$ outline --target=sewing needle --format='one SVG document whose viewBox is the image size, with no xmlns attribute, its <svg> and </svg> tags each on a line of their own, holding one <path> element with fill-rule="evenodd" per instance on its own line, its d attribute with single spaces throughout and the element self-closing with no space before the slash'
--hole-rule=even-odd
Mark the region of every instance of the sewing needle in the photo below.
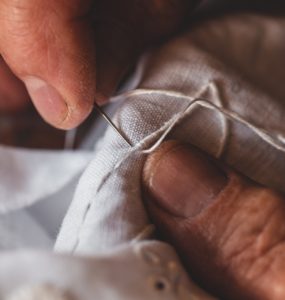
<svg viewBox="0 0 285 300">
<path fill-rule="evenodd" d="M 108 116 L 96 102 L 94 102 L 94 107 L 100 114 L 108 123 L 123 139 L 128 145 L 132 147 L 133 145 L 131 143 L 119 129 Z"/>
</svg>

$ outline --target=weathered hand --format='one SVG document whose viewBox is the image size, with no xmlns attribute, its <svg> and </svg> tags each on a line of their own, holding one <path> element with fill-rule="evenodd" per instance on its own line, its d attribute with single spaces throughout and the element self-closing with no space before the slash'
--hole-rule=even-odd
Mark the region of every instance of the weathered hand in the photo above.
<svg viewBox="0 0 285 300">
<path fill-rule="evenodd" d="M 32 0 L 0 0 L 0 51 L 2 56 L 7 64 L 17 77 L 23 81 L 37 109 L 48 122 L 57 127 L 67 129 L 76 126 L 82 122 L 91 111 L 94 100 L 102 103 L 112 94 L 130 66 L 145 47 L 176 30 L 198 0 L 152 0 L 148 1 L 140 0 Z M 0 67 L 0 93 L 5 99 L 0 102 L 0 109 L 7 109 L 20 106 L 26 102 L 28 98 L 23 87 L 12 75 L 2 60 Z"/>
<path fill-rule="evenodd" d="M 145 166 L 144 175 L 144 184 L 146 191 L 146 203 L 153 221 L 157 226 L 161 235 L 175 246 L 193 278 L 205 288 L 223 299 L 245 299 L 280 300 L 285 298 L 285 197 L 279 193 L 256 184 L 214 161 L 193 147 L 175 142 L 166 142 L 160 149 L 149 157 Z"/>
</svg>

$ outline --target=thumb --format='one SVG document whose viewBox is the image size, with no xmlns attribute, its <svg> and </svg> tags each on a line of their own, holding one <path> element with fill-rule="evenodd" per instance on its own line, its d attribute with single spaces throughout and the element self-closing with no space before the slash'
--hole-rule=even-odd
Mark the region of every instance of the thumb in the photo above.
<svg viewBox="0 0 285 300">
<path fill-rule="evenodd" d="M 172 142 L 166 142 L 158 151 L 149 157 L 145 166 L 144 175 L 145 197 L 149 212 L 161 235 L 175 246 L 191 275 L 205 288 L 217 296 L 228 299 L 266 299 L 274 300 L 285 299 L 285 262 L 284 258 L 285 248 L 284 240 L 285 236 L 285 199 L 282 195 L 257 185 L 229 170 L 221 167 L 207 156 L 193 147 Z"/>
<path fill-rule="evenodd" d="M 91 110 L 95 92 L 95 55 L 93 37 L 88 19 L 83 17 L 90 9 L 90 1 L 71 0 L 67 1 L 63 0 L 36 0 L 8 1 L 0 0 L 0 50 L 3 57 L 13 71 L 25 84 L 35 106 L 46 121 L 59 128 L 68 129 L 76 126 L 85 119 Z"/>
</svg>

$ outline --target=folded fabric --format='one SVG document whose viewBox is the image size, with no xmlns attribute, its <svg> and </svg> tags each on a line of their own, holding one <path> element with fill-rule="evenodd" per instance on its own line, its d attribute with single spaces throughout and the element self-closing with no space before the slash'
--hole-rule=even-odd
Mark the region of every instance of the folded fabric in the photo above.
<svg viewBox="0 0 285 300">
<path fill-rule="evenodd" d="M 115 116 L 115 122 L 135 146 L 131 147 L 109 127 L 103 143 L 81 178 L 73 201 L 64 221 L 56 246 L 56 250 L 77 253 L 99 253 L 137 238 L 149 228 L 149 221 L 143 206 L 141 191 L 141 173 L 146 154 L 152 152 L 154 147 L 165 139 L 176 139 L 196 145 L 213 156 L 219 158 L 242 173 L 263 184 L 285 191 L 285 146 L 284 142 L 285 126 L 283 120 L 285 112 L 284 100 L 285 90 L 280 82 L 285 75 L 284 60 L 284 18 L 247 15 L 233 15 L 207 22 L 194 28 L 188 33 L 155 51 L 145 63 L 145 69 L 141 82 L 136 90 L 125 93 L 126 100 Z M 273 71 L 276 76 L 269 76 Z"/>
<path fill-rule="evenodd" d="M 80 175 L 90 160 L 93 154 L 89 152 L 55 151 L 40 151 L 24 149 L 19 149 L 1 146 L 0 149 L 0 176 L 1 180 L 0 189 L 0 250 L 8 250 L 24 248 L 39 248 L 52 249 L 53 243 L 52 233 L 59 230 L 60 223 L 54 224 L 55 220 L 61 222 L 57 215 L 62 213 L 61 208 L 64 204 L 63 199 L 70 197 L 68 190 L 74 191 L 73 187 L 77 182 L 73 180 Z M 48 214 L 49 211 L 49 226 L 43 226 L 43 214 Z M 34 204 L 38 205 L 39 202 L 51 203 L 42 207 L 29 207 Z M 49 207 L 53 202 L 53 208 Z M 69 204 L 70 200 L 65 200 Z M 56 225 L 56 229 L 52 230 Z"/>
<path fill-rule="evenodd" d="M 276 17 L 245 15 L 232 15 L 205 22 L 194 27 L 187 33 L 151 53 L 144 61 L 142 76 L 137 89 L 124 93 L 124 101 L 113 120 L 132 143 L 132 148 L 110 128 L 96 150 L 91 161 L 80 179 L 71 205 L 66 215 L 55 246 L 56 254 L 51 255 L 35 254 L 17 254 L 0 255 L 0 297 L 11 300 L 39 299 L 39 295 L 48 299 L 184 299 L 212 299 L 188 279 L 170 245 L 152 241 L 155 237 L 155 231 L 144 208 L 141 187 L 141 173 L 146 158 L 164 139 L 174 139 L 193 144 L 230 165 L 259 183 L 285 191 L 285 125 L 283 121 L 285 114 L 284 100 L 285 88 L 281 82 L 285 74 L 284 61 L 285 17 Z M 37 268 L 30 269 L 33 264 L 41 267 Z M 17 283 L 14 279 L 17 272 Z"/>
<path fill-rule="evenodd" d="M 28 252 L 3 254 L 0 257 L 0 287 L 1 299 L 8 300 L 83 300 L 106 299 L 143 300 L 147 299 L 154 300 L 162 299 L 171 300 L 179 299 L 184 300 L 189 299 L 212 300 L 214 299 L 190 282 L 174 251 L 168 245 L 158 242 L 142 242 L 142 243 L 110 251 L 103 256 L 89 257 L 73 257 L 66 255 L 58 255 Z"/>
</svg>

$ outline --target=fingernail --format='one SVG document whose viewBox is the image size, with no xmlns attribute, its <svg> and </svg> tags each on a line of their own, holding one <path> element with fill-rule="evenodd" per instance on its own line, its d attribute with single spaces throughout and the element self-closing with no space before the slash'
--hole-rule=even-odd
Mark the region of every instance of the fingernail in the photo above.
<svg viewBox="0 0 285 300">
<path fill-rule="evenodd" d="M 144 169 L 144 180 L 148 194 L 150 194 L 151 201 L 155 201 L 158 205 L 173 215 L 181 217 L 193 217 L 197 215 L 212 203 L 220 192 L 224 189 L 228 182 L 226 174 L 217 166 L 213 162 L 210 158 L 193 147 L 179 144 L 175 142 L 166 142 L 161 148 L 148 159 Z"/>
<path fill-rule="evenodd" d="M 24 78 L 25 85 L 32 99 L 35 106 L 39 112 L 45 120 L 53 125 L 58 125 L 63 122 L 67 115 L 68 109 L 67 104 L 57 90 L 42 79 L 35 77 L 31 76 Z"/>
</svg>

